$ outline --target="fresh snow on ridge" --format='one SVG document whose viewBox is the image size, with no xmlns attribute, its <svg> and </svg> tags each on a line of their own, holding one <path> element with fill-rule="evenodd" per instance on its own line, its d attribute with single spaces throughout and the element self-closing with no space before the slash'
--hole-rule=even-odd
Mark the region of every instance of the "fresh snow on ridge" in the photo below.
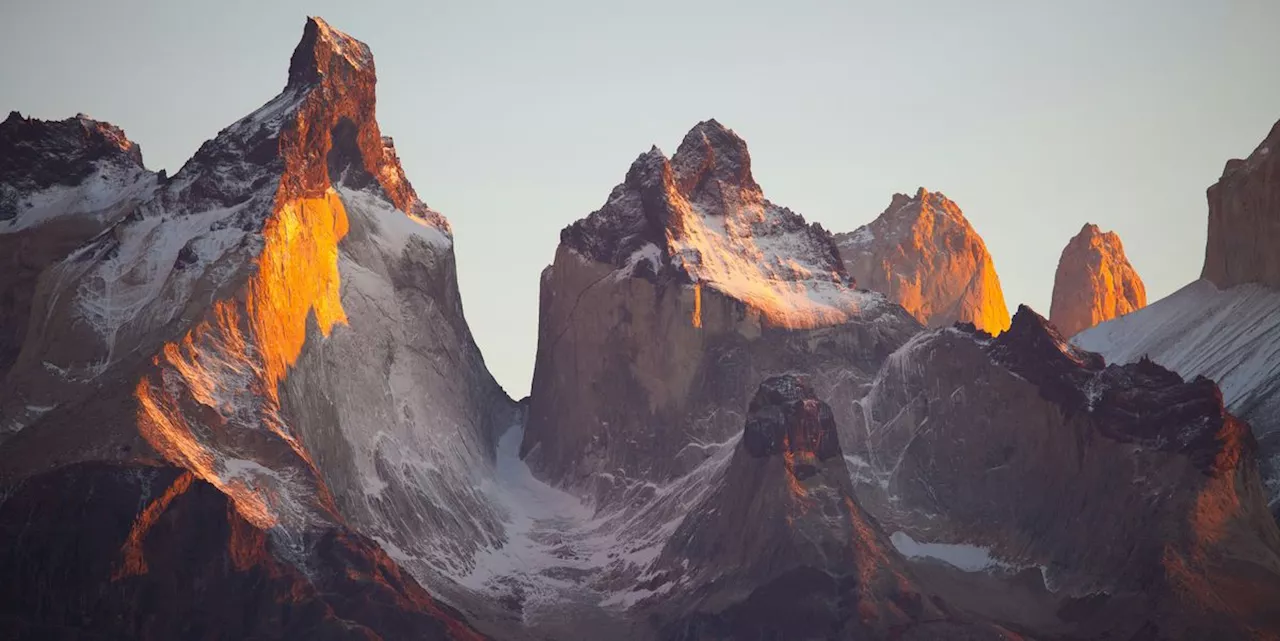
<svg viewBox="0 0 1280 641">
<path fill-rule="evenodd" d="M 1086 330 L 1070 339 L 1076 347 L 1102 354 L 1108 363 L 1128 363 L 1146 356 L 1186 378 L 1204 376 L 1217 382 L 1229 411 L 1247 421 L 1262 444 L 1263 474 L 1273 509 L 1280 503 L 1280 291 L 1256 284 L 1245 284 L 1223 290 L 1206 280 L 1197 280 L 1167 297 L 1137 311 Z"/>
<path fill-rule="evenodd" d="M 1144 355 L 1187 378 L 1201 374 L 1217 382 L 1229 408 L 1246 408 L 1262 399 L 1253 399 L 1260 386 L 1280 380 L 1280 292 L 1258 285 L 1243 285 L 1221 291 L 1209 281 L 1198 280 L 1145 308 L 1082 332 L 1070 340 L 1077 347 L 1102 354 L 1108 362 L 1123 363 L 1137 361 Z"/>
</svg>

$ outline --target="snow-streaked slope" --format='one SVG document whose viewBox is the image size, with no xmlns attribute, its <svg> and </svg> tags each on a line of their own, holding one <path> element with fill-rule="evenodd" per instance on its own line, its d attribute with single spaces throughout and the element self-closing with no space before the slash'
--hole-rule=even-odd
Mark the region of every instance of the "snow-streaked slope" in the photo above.
<svg viewBox="0 0 1280 641">
<path fill-rule="evenodd" d="M 1280 291 L 1257 285 L 1242 285 L 1222 291 L 1207 280 L 1198 280 L 1146 308 L 1099 325 L 1074 336 L 1071 342 L 1078 347 L 1101 354 L 1110 362 L 1123 363 L 1135 361 L 1145 355 L 1185 377 L 1203 375 L 1216 381 L 1223 392 L 1224 402 L 1234 411 L 1247 415 L 1280 400 L 1266 398 L 1280 386 Z"/>
<path fill-rule="evenodd" d="M 1280 480 L 1275 473 L 1280 467 L 1280 382 L 1280 291 L 1260 285 L 1246 284 L 1223 290 L 1202 278 L 1143 309 L 1099 325 L 1071 338 L 1074 345 L 1103 355 L 1108 362 L 1128 363 L 1145 356 L 1185 377 L 1204 376 L 1218 383 L 1229 410 L 1249 422 L 1260 442 L 1267 464 L 1262 471 L 1271 494 L 1273 510 L 1280 500 Z"/>
</svg>

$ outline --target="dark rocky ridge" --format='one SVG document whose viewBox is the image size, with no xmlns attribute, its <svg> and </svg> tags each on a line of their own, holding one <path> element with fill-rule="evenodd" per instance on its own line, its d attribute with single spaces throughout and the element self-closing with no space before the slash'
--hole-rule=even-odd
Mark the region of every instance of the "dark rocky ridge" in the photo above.
<svg viewBox="0 0 1280 641">
<path fill-rule="evenodd" d="M 686 135 L 669 161 L 656 146 L 636 159 L 629 169 L 623 183 L 615 187 L 604 207 L 564 228 L 561 233 L 561 244 L 592 260 L 622 268 L 632 254 L 647 243 L 653 243 L 662 250 L 664 267 L 669 266 L 670 252 L 667 237 L 681 238 L 684 232 L 673 194 L 698 205 L 709 215 L 724 216 L 746 205 L 760 206 L 765 203 L 762 190 L 752 175 L 750 157 L 745 141 L 715 119 L 697 123 Z M 778 208 L 778 219 L 754 223 L 750 233 L 759 236 L 788 232 L 803 232 L 807 243 L 822 261 L 821 271 L 848 279 L 832 236 L 818 223 L 807 224 L 803 217 L 785 208 Z M 683 279 L 688 282 L 688 273 L 682 273 Z"/>
<path fill-rule="evenodd" d="M 10 219 L 17 215 L 19 200 L 23 194 L 57 185 L 77 186 L 97 170 L 99 163 L 113 163 L 145 169 L 140 147 L 128 139 L 122 130 L 110 124 L 92 119 L 82 114 L 60 121 L 46 121 L 24 117 L 14 110 L 0 126 L 0 222 Z"/>
<path fill-rule="evenodd" d="M 80 115 L 61 121 L 42 121 L 12 112 L 0 126 L 0 381 L 15 361 L 27 335 L 29 318 L 36 293 L 36 282 L 43 271 L 134 210 L 146 189 L 156 180 L 156 176 L 144 168 L 140 148 L 115 126 Z M 61 189 L 68 192 L 66 197 L 53 199 L 53 203 L 36 205 L 31 200 Z M 29 227 L 28 217 L 50 219 L 38 229 Z"/>
<path fill-rule="evenodd" d="M 304 571 L 281 558 L 295 556 L 302 551 L 282 549 L 264 533 L 243 519 L 220 491 L 180 470 L 168 467 L 120 466 L 85 462 L 33 477 L 18 486 L 5 487 L 0 513 L 0 572 L 7 578 L 0 586 L 0 635 L 7 639 L 241 639 L 258 638 L 346 640 L 402 639 L 479 640 L 485 638 L 467 625 L 459 612 L 435 600 L 390 560 L 375 543 L 341 526 L 327 530 L 302 544 L 311 560 Z"/>
<path fill-rule="evenodd" d="M 849 451 L 865 465 L 854 466 L 858 498 L 887 530 L 902 530 L 917 540 L 980 545 L 1012 568 L 1041 568 L 1045 589 L 1015 591 L 1032 604 L 1015 613 L 998 613 L 990 603 L 973 606 L 973 614 L 1050 635 L 1089 638 L 1146 634 L 1148 638 L 1244 638 L 1280 630 L 1275 610 L 1266 604 L 1280 597 L 1280 533 L 1267 512 L 1256 463 L 1256 445 L 1246 425 L 1226 412 L 1216 386 L 1203 378 L 1188 382 L 1149 361 L 1105 367 L 1097 355 L 1071 348 L 1043 318 L 1023 306 L 1008 331 L 997 338 L 969 329 L 940 330 L 920 335 L 891 358 L 865 402 L 867 416 L 854 430 L 868 433 L 867 447 Z M 1066 617 L 1068 600 L 1094 598 L 1096 609 L 1080 620 Z M 950 601 L 966 598 L 953 588 L 939 593 Z"/>
<path fill-rule="evenodd" d="M 656 619 L 664 639 L 1005 639 L 1007 631 L 974 619 L 923 590 L 877 523 L 856 503 L 829 407 L 800 376 L 786 375 L 764 380 L 750 405 L 742 438 L 715 490 L 694 508 L 669 540 L 654 568 L 654 583 L 670 591 L 641 608 Z"/>
</svg>

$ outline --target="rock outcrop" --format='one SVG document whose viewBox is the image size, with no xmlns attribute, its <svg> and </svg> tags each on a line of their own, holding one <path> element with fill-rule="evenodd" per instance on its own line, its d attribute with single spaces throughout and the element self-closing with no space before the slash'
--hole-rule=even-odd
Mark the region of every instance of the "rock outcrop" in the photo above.
<svg viewBox="0 0 1280 641">
<path fill-rule="evenodd" d="M 1003 569 L 1011 578 L 992 593 L 1004 593 L 1003 605 L 968 598 L 976 584 L 959 572 L 925 582 L 948 600 L 996 622 L 1056 638 L 1252 638 L 1280 632 L 1280 621 L 1272 604 L 1280 595 L 1280 533 L 1267 511 L 1256 463 L 1256 444 L 1246 424 L 1225 411 L 1218 388 L 1205 378 L 1188 381 L 1149 361 L 1105 367 L 1101 356 L 1070 347 L 1047 321 L 1022 306 L 1008 331 L 996 338 L 967 327 L 920 334 L 891 357 L 865 401 L 865 419 L 856 429 L 867 432 L 869 447 L 848 451 L 860 502 L 888 531 L 901 531 L 906 542 L 922 541 L 954 550 L 976 550 L 989 559 L 988 569 Z M 1022 575 L 1039 574 L 1032 584 Z M 1000 609 L 1022 601 L 1014 611 Z"/>
<path fill-rule="evenodd" d="M 415 619 L 422 590 L 414 579 L 439 587 L 441 576 L 469 572 L 475 552 L 504 538 L 504 522 L 480 488 L 492 474 L 496 436 L 518 420 L 517 410 L 486 369 L 463 317 L 448 223 L 419 200 L 375 120 L 375 68 L 369 47 L 317 19 L 308 19 L 282 94 L 210 139 L 172 178 L 162 179 L 143 170 L 138 150 L 115 128 L 81 118 L 54 124 L 10 118 L 0 131 L 22 161 L 2 165 L 7 218 L 0 222 L 0 242 L 40 248 L 16 288 L 27 302 L 9 309 L 1 335 L 10 359 L 0 393 L 0 483 L 21 487 L 80 465 L 119 466 L 125 475 L 150 473 L 148 467 L 176 468 L 204 495 L 220 493 L 236 513 L 218 524 L 263 540 L 271 576 L 284 574 L 283 594 L 298 593 L 309 579 L 318 591 L 357 589 L 315 581 L 331 572 L 354 577 L 377 566 L 367 581 L 392 583 L 395 595 L 358 597 L 378 600 L 386 621 Z M 228 623 L 226 636 L 293 634 L 265 620 Z M 94 585 L 104 574 L 87 573 L 68 589 L 108 591 L 121 608 L 132 593 Z M 116 521 L 156 518 L 143 501 L 120 500 Z M 121 636 L 149 636 L 144 619 L 119 621 Z M 133 563 L 152 564 L 151 549 L 119 549 Z M 244 577 L 218 575 L 215 591 L 243 585 Z M 35 571 L 15 591 L 56 581 Z M 190 553 L 220 559 L 197 535 Z M 359 540 L 324 557 L 324 541 Z M 95 544 L 89 564 L 103 568 L 106 546 Z M 160 559 L 154 564 L 186 573 L 185 561 Z M 21 616 L 20 601 L 5 601 L 3 616 Z M 388 553 L 411 575 L 391 577 Z M 180 628 L 162 627 L 155 638 L 185 637 Z M 95 528 L 95 524 L 70 522 L 60 528 Z M 381 634 L 402 638 L 395 625 Z"/>
<path fill-rule="evenodd" d="M 1205 259 L 1201 277 L 1224 289 L 1247 283 L 1254 283 L 1280 289 L 1280 202 L 1280 134 L 1280 122 L 1276 122 L 1267 136 L 1248 158 L 1228 160 L 1220 180 L 1207 190 L 1209 214 Z"/>
<path fill-rule="evenodd" d="M 1208 280 L 1198 280 L 1143 309 L 1085 331 L 1072 338 L 1073 345 L 1102 354 L 1109 363 L 1132 363 L 1148 358 L 1188 378 L 1203 376 L 1217 382 L 1229 411 L 1246 421 L 1259 442 L 1260 472 L 1267 489 L 1272 512 L 1280 519 L 1280 322 L 1280 290 L 1252 283 L 1221 290 Z"/>
<path fill-rule="evenodd" d="M 156 189 L 158 177 L 144 168 L 140 148 L 114 126 L 81 115 L 61 121 L 43 121 L 25 118 L 14 111 L 0 126 L 0 379 L 14 362 L 26 337 L 38 278 L 45 269 L 131 212 Z"/>
<path fill-rule="evenodd" d="M 914 197 L 896 193 L 889 206 L 876 220 L 849 233 L 837 234 L 836 238 L 845 267 L 860 286 L 885 294 L 930 328 L 944 327 L 959 322 L 971 323 L 987 332 L 998 333 L 1009 327 L 1009 315 L 992 259 L 981 238 L 968 222 L 957 205 L 942 194 L 920 188 Z"/>
<path fill-rule="evenodd" d="M 653 614 L 668 639 L 727 639 L 770 638 L 805 639 L 864 638 L 935 639 L 1006 639 L 996 626 L 976 625 L 919 589 L 909 568 L 873 519 L 855 502 L 832 411 L 799 376 L 785 375 L 764 380 L 750 403 L 742 437 L 714 491 L 694 507 L 663 549 L 649 586 L 664 593 Z"/>
<path fill-rule="evenodd" d="M 814 386 L 826 397 L 856 398 L 885 356 L 920 328 L 915 321 L 881 295 L 852 288 L 829 232 L 766 200 L 752 176 L 746 142 L 712 119 L 691 129 L 670 161 L 656 148 L 640 156 L 600 210 L 564 229 L 554 263 L 542 275 L 538 351 L 522 453 L 537 472 L 553 482 L 607 502 L 634 496 L 651 483 L 664 483 L 687 473 L 706 460 L 710 449 L 741 430 L 742 411 L 761 379 L 797 368 L 811 374 Z M 852 403 L 845 402 L 836 411 L 851 411 Z"/>
<path fill-rule="evenodd" d="M 87 638 L 172 639 L 237 639 L 258 638 L 348 640 L 392 639 L 480 641 L 485 637 L 466 624 L 460 612 L 434 599 L 370 540 L 345 528 L 329 529 L 302 543 L 310 559 L 302 568 L 288 559 L 302 551 L 285 549 L 243 517 L 216 488 L 177 468 L 81 463 L 31 477 L 19 486 L 5 487 L 0 510 L 0 565 L 6 579 L 0 587 L 0 635 L 7 639 Z"/>
<path fill-rule="evenodd" d="M 1275 158 L 1280 149 L 1280 122 L 1246 160 L 1229 160 L 1220 181 L 1208 189 L 1209 222 L 1202 278 L 1144 309 L 1081 333 L 1073 341 L 1081 347 L 1102 353 L 1109 362 L 1125 363 L 1148 357 L 1186 377 L 1204 376 L 1218 382 L 1230 411 L 1248 421 L 1260 444 L 1262 470 L 1273 512 L 1280 520 L 1280 322 L 1276 321 L 1280 303 L 1280 190 L 1280 165 Z"/>
<path fill-rule="evenodd" d="M 1130 313 L 1146 305 L 1146 292 L 1143 282 L 1127 259 L 1119 236 L 1113 232 L 1104 233 L 1094 224 L 1086 223 L 1079 233 L 1069 241 L 1062 253 L 1056 271 L 1049 319 L 1063 335 L 1069 337 L 1105 321 Z"/>
</svg>

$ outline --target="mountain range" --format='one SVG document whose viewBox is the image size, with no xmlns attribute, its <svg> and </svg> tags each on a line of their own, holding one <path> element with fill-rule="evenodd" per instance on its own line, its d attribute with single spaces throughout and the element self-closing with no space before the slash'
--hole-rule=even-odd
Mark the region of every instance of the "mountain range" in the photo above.
<svg viewBox="0 0 1280 641">
<path fill-rule="evenodd" d="M 210 139 L 172 176 L 146 169 L 141 148 L 116 127 L 84 115 L 48 122 L 13 113 L 0 125 L 0 402 L 0 638 L 19 639 L 952 639 L 1280 639 L 1280 301 L 1276 129 L 1247 160 L 1232 160 L 1209 194 L 1209 236 L 1202 279 L 1152 304 L 1118 237 L 1087 223 L 1061 253 L 1049 319 L 1022 305 L 1010 318 L 991 254 L 957 205 L 937 191 L 898 194 L 872 223 L 838 235 L 769 199 L 753 176 L 747 142 L 716 119 L 695 124 L 671 156 L 654 147 L 639 154 L 597 210 L 567 224 L 540 280 L 537 352 L 530 397 L 511 400 L 491 376 L 464 316 L 449 221 L 419 198 L 376 119 L 376 69 L 370 48 L 317 18 L 307 19 L 281 93 Z"/>
</svg>

